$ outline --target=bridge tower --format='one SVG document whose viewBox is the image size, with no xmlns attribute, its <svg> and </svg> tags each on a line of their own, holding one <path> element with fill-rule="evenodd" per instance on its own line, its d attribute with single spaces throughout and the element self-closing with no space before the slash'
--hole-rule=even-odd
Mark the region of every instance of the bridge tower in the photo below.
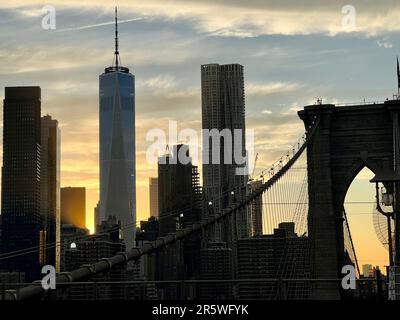
<svg viewBox="0 0 400 320">
<path fill-rule="evenodd" d="M 308 231 L 311 241 L 312 277 L 316 279 L 336 279 L 342 277 L 341 270 L 344 263 L 343 214 L 345 196 L 353 180 L 362 169 L 366 167 L 376 174 L 383 172 L 393 172 L 398 169 L 400 147 L 399 142 L 399 122 L 400 100 L 393 100 L 382 103 L 365 104 L 346 106 L 337 106 L 330 104 L 319 104 L 305 107 L 298 113 L 308 131 L 315 118 L 319 118 L 320 122 L 312 140 L 307 147 L 307 160 L 309 203 L 308 224 Z M 313 286 L 312 299 L 340 299 L 340 283 L 317 281 Z"/>
</svg>

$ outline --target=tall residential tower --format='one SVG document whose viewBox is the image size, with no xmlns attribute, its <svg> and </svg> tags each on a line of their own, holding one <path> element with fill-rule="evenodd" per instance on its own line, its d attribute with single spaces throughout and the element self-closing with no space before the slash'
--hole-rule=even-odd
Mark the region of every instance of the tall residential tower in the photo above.
<svg viewBox="0 0 400 320">
<path fill-rule="evenodd" d="M 128 68 L 122 67 L 118 49 L 118 26 L 116 9 L 115 30 L 115 47 L 114 60 L 112 66 L 106 68 L 104 73 L 99 78 L 100 127 L 100 223 L 107 220 L 110 216 L 115 216 L 120 223 L 127 250 L 131 249 L 134 245 L 136 214 L 136 203 L 135 162 L 135 80 L 134 75 L 130 73 Z"/>
<path fill-rule="evenodd" d="M 242 157 L 246 157 L 245 138 L 245 103 L 243 66 L 239 64 L 229 64 L 225 65 L 213 64 L 201 65 L 202 114 L 202 125 L 203 133 L 208 130 L 218 130 L 219 137 L 224 136 L 217 141 L 212 134 L 207 138 L 203 137 L 203 181 L 206 204 L 208 208 L 204 213 L 204 218 L 219 212 L 232 204 L 236 201 L 240 201 L 246 193 L 247 175 L 238 174 L 237 170 L 244 167 L 234 157 L 235 151 Z M 232 230 L 215 230 L 212 240 L 221 240 L 226 241 L 230 237 L 232 242 L 237 238 L 247 237 L 249 233 L 249 220 L 246 212 L 242 212 L 231 227 Z M 225 137 L 224 133 L 231 135 Z"/>
</svg>

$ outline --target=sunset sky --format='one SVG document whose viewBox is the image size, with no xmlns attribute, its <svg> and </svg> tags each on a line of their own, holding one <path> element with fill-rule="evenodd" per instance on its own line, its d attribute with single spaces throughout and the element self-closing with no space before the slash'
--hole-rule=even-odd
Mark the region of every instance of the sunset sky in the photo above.
<svg viewBox="0 0 400 320">
<path fill-rule="evenodd" d="M 156 175 L 156 165 L 147 163 L 145 153 L 150 143 L 145 139 L 148 130 L 156 128 L 167 130 L 168 120 L 177 121 L 180 129 L 187 128 L 199 130 L 201 126 L 200 65 L 208 63 L 240 63 L 245 67 L 246 127 L 255 130 L 256 150 L 259 154 L 256 173 L 267 167 L 287 151 L 303 132 L 302 123 L 297 116 L 296 111 L 320 98 L 326 103 L 379 101 L 391 98 L 397 85 L 395 59 L 399 51 L 397 42 L 400 38 L 400 3 L 396 1 L 351 1 L 356 10 L 356 29 L 349 31 L 342 26 L 342 9 L 349 1 L 311 1 L 233 0 L 173 1 L 163 0 L 91 1 L 69 1 L 53 0 L 49 2 L 13 0 L 0 4 L 0 97 L 4 97 L 4 86 L 39 85 L 42 89 L 42 114 L 48 113 L 59 121 L 62 135 L 62 186 L 83 186 L 87 188 L 87 226 L 93 229 L 93 211 L 98 199 L 98 76 L 112 63 L 114 34 L 113 24 L 114 6 L 118 4 L 120 19 L 120 51 L 123 65 L 129 67 L 136 78 L 137 219 L 145 219 L 149 215 L 148 192 L 148 177 Z M 378 240 L 373 229 L 372 204 L 348 205 L 347 209 L 354 238 L 361 262 L 384 265 L 388 255 Z M 367 181 L 371 174 L 363 172 L 352 186 L 348 196 L 351 201 L 373 201 L 373 189 Z M 56 10 L 56 30 L 43 30 L 41 24 L 44 15 L 41 10 L 44 5 L 53 5 Z"/>
</svg>

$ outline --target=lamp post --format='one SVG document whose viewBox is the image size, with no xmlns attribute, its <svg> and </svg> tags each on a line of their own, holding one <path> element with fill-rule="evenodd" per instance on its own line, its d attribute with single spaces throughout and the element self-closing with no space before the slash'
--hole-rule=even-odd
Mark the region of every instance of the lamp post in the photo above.
<svg viewBox="0 0 400 320">
<path fill-rule="evenodd" d="M 400 243 L 399 236 L 400 229 L 399 225 L 400 221 L 399 190 L 400 175 L 397 171 L 384 171 L 377 174 L 369 181 L 376 184 L 376 200 L 377 210 L 382 214 L 386 216 L 388 225 L 389 262 L 390 266 L 387 268 L 388 282 L 388 300 L 400 300 L 400 294 L 398 286 L 400 276 L 400 271 L 399 267 L 400 263 Z M 387 205 L 392 205 L 393 211 L 388 213 L 383 210 L 380 203 L 379 192 L 379 183 L 382 183 L 386 187 L 386 192 L 382 197 L 382 202 Z M 391 219 L 394 219 L 394 252 L 393 250 L 391 224 Z"/>
<path fill-rule="evenodd" d="M 382 209 L 381 204 L 379 192 L 380 190 L 378 181 L 372 181 L 372 180 L 369 182 L 375 182 L 376 188 L 376 207 L 377 211 L 386 217 L 387 221 L 388 244 L 389 262 L 389 266 L 393 266 L 394 263 L 393 258 L 393 250 L 392 237 L 391 218 L 393 218 L 394 214 L 393 212 L 386 212 Z M 383 198 L 382 200 L 384 203 L 389 204 L 389 199 L 384 200 Z M 389 194 L 386 194 L 388 198 L 390 198 Z"/>
<path fill-rule="evenodd" d="M 400 199 L 396 198 L 396 190 L 398 190 L 398 184 L 400 181 L 400 176 L 398 173 L 391 171 L 384 171 L 376 174 L 370 181 L 371 183 L 375 183 L 376 188 L 376 208 L 378 212 L 385 216 L 387 220 L 388 230 L 389 265 L 391 266 L 400 264 L 399 263 L 400 254 L 399 249 L 399 229 L 398 225 L 399 221 L 398 207 L 399 207 L 397 203 Z M 395 235 L 394 252 L 393 249 L 393 244 L 391 223 L 391 219 L 394 219 L 395 225 Z M 393 211 L 389 212 L 384 211 L 381 206 L 381 201 L 386 205 L 392 205 Z M 386 189 L 386 193 L 382 195 L 382 199 L 380 199 L 379 189 L 379 183 L 382 183 Z"/>
</svg>

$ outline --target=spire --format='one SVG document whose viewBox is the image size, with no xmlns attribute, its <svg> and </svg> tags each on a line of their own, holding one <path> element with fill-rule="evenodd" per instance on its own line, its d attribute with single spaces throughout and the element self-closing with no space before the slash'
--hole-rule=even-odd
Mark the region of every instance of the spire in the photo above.
<svg viewBox="0 0 400 320">
<path fill-rule="evenodd" d="M 118 68 L 120 64 L 120 60 L 118 46 L 118 16 L 117 7 L 115 7 L 115 52 L 114 56 L 115 66 L 116 67 Z"/>
<path fill-rule="evenodd" d="M 118 27 L 118 14 L 117 7 L 115 7 L 115 49 L 112 66 L 105 68 L 105 73 L 118 72 L 129 73 L 129 68 L 123 67 L 119 53 L 119 48 Z"/>
</svg>

